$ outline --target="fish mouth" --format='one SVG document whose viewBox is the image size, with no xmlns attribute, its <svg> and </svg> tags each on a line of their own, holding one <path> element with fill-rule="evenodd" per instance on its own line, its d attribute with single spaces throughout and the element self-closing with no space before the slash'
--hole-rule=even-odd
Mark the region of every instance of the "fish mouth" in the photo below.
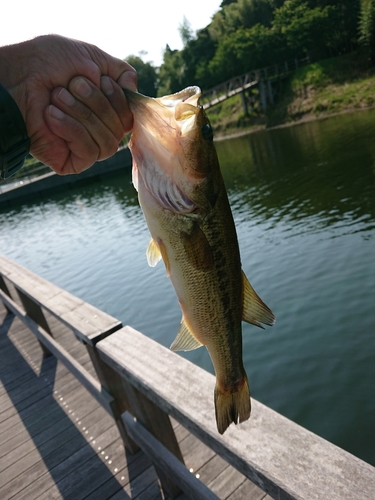
<svg viewBox="0 0 375 500">
<path fill-rule="evenodd" d="M 182 136 L 186 136 L 195 129 L 196 122 L 196 118 L 203 108 L 199 103 L 199 99 L 201 95 L 201 89 L 197 86 L 190 86 L 176 93 L 158 98 L 153 98 L 127 89 L 123 89 L 133 115 L 140 121 L 147 123 L 149 128 L 155 131 L 166 125 L 170 132 L 175 130 L 175 135 Z"/>
<path fill-rule="evenodd" d="M 165 96 L 158 98 L 154 98 L 146 96 L 138 92 L 135 92 L 128 89 L 123 89 L 124 94 L 133 106 L 137 107 L 137 106 L 152 102 L 156 102 L 162 104 L 163 106 L 170 107 L 174 108 L 178 103 L 186 103 L 198 107 L 199 99 L 201 95 L 201 89 L 197 86 L 190 86 L 176 93 Z"/>
</svg>

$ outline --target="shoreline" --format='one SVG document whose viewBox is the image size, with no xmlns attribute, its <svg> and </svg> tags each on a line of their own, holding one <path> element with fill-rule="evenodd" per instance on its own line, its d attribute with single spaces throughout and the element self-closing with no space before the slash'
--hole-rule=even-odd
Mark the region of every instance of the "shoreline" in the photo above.
<svg viewBox="0 0 375 500">
<path fill-rule="evenodd" d="M 344 109 L 344 110 L 332 113 L 324 113 L 317 115 L 306 114 L 302 118 L 288 122 L 280 123 L 280 124 L 267 127 L 267 125 L 261 125 L 250 128 L 239 129 L 235 132 L 232 132 L 227 134 L 223 133 L 219 135 L 214 138 L 215 141 L 220 141 L 235 138 L 254 133 L 261 131 L 268 131 L 281 128 L 289 127 L 318 120 L 323 120 L 332 117 L 347 114 L 375 109 L 375 106 L 366 106 L 364 107 L 357 107 Z"/>
</svg>

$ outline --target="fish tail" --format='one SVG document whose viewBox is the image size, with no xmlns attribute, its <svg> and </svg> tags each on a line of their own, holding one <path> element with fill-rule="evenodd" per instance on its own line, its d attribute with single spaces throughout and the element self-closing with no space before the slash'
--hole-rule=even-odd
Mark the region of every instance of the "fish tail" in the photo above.
<svg viewBox="0 0 375 500">
<path fill-rule="evenodd" d="M 217 380 L 214 394 L 215 406 L 215 412 L 218 431 L 222 435 L 232 422 L 235 424 L 243 422 L 249 418 L 251 409 L 250 394 L 247 377 L 245 372 L 243 369 L 243 379 L 234 386 L 224 389 L 220 385 Z"/>
</svg>

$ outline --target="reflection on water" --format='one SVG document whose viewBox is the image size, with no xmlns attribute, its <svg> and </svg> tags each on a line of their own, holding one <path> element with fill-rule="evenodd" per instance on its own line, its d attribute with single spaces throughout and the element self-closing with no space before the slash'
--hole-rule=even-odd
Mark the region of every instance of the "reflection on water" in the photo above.
<svg viewBox="0 0 375 500">
<path fill-rule="evenodd" d="M 277 324 L 265 331 L 244 323 L 244 360 L 253 396 L 288 417 L 375 465 L 373 416 L 374 412 L 373 383 L 375 378 L 374 347 L 374 298 L 375 284 L 374 241 L 375 229 L 374 184 L 375 146 L 374 138 L 375 111 L 367 111 L 270 131 L 266 131 L 217 143 L 217 148 L 237 227 L 243 267 L 256 290 L 276 314 Z M 130 171 L 18 208 L 2 210 L 0 226 L 0 252 L 134 327 L 168 347 L 179 329 L 180 314 L 179 306 L 162 264 L 151 270 L 146 264 L 145 251 L 149 237 L 131 180 Z M 183 355 L 211 372 L 212 366 L 206 350 L 200 349 Z"/>
</svg>

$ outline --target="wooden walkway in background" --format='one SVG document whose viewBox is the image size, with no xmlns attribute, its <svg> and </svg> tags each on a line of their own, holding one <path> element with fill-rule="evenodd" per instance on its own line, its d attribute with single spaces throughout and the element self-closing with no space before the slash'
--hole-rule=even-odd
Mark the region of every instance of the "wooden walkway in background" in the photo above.
<svg viewBox="0 0 375 500">
<path fill-rule="evenodd" d="M 7 314 L 4 307 L 0 301 L 0 500 L 66 499 L 118 500 L 123 499 L 164 499 L 156 473 L 148 458 L 140 450 L 132 455 L 125 451 L 114 421 L 89 393 L 54 356 L 43 358 L 42 350 L 36 338 L 19 319 Z M 252 500 L 271 499 L 264 492 L 229 465 L 179 424 L 174 423 L 177 438 L 187 467 L 195 474 L 220 498 L 234 500 Z M 92 375 L 96 376 L 85 347 L 77 342 L 72 342 L 72 332 L 46 313 L 47 319 L 55 337 Z M 185 495 L 179 495 L 180 500 L 186 499 Z"/>
</svg>

